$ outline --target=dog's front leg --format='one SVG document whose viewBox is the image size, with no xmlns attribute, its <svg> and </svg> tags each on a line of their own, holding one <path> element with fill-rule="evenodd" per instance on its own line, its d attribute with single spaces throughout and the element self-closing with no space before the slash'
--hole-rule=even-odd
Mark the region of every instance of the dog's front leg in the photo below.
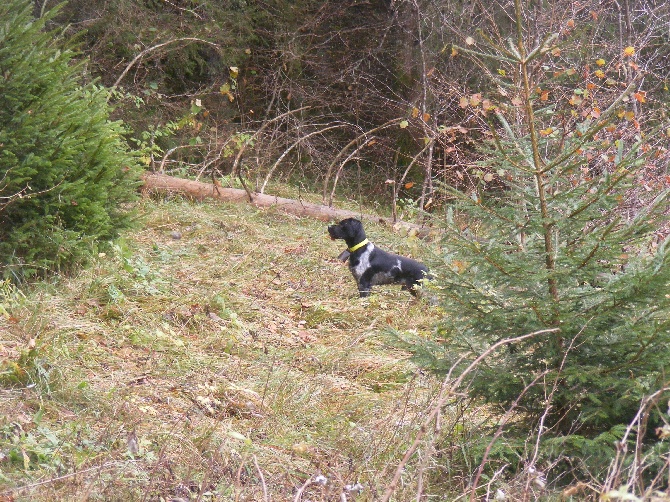
<svg viewBox="0 0 670 502">
<path fill-rule="evenodd" d="M 359 294 L 361 298 L 369 296 L 371 292 L 371 288 L 372 286 L 370 282 L 366 280 L 362 279 L 361 279 L 358 284 Z"/>
</svg>

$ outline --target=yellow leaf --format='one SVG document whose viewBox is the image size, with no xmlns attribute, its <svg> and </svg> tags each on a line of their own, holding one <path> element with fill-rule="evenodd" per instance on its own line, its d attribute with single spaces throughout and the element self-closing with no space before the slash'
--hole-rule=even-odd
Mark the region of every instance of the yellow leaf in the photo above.
<svg viewBox="0 0 670 502">
<path fill-rule="evenodd" d="M 411 114 L 412 118 L 417 118 L 419 114 L 419 109 L 417 107 L 413 107 Z"/>
<path fill-rule="evenodd" d="M 402 129 L 407 128 L 409 124 L 407 120 L 404 120 L 399 123 L 399 127 Z"/>
<path fill-rule="evenodd" d="M 237 432 L 233 430 L 228 430 L 227 432 L 228 436 L 233 437 L 231 438 L 237 439 L 243 441 L 248 441 L 247 437 L 242 434 Z"/>
<path fill-rule="evenodd" d="M 24 449 L 22 447 L 21 451 L 23 459 L 24 470 L 26 470 L 27 471 L 30 467 L 30 458 L 26 453 Z"/>
<path fill-rule="evenodd" d="M 576 74 L 576 70 L 571 68 L 565 71 L 566 75 L 571 76 Z"/>
<path fill-rule="evenodd" d="M 553 128 L 549 127 L 543 130 L 540 130 L 540 134 L 545 137 L 549 135 L 553 132 Z"/>
<path fill-rule="evenodd" d="M 632 111 L 626 111 L 624 115 L 625 120 L 630 121 L 634 120 L 635 116 L 635 113 Z"/>
<path fill-rule="evenodd" d="M 606 75 L 605 74 L 602 70 L 596 70 L 594 73 L 596 77 L 603 79 Z"/>
<path fill-rule="evenodd" d="M 464 96 L 460 98 L 459 102 L 459 106 L 462 108 L 467 108 L 469 105 L 469 99 L 466 97 Z"/>
<path fill-rule="evenodd" d="M 455 57 L 458 53 L 457 49 L 454 47 L 452 47 L 451 54 L 452 57 Z"/>
<path fill-rule="evenodd" d="M 551 55 L 556 57 L 560 56 L 561 52 L 561 49 L 557 47 L 558 48 L 555 48 L 551 51 Z"/>
<path fill-rule="evenodd" d="M 502 76 L 506 76 L 506 71 L 503 69 L 498 69 L 497 72 Z"/>
<path fill-rule="evenodd" d="M 623 52 L 624 56 L 629 57 L 633 56 L 635 54 L 635 50 L 634 47 L 630 46 L 629 46 L 625 48 Z"/>
<path fill-rule="evenodd" d="M 303 455 L 309 452 L 310 448 L 308 444 L 302 443 L 296 443 L 298 444 L 294 444 L 291 448 L 294 452 L 300 455 Z"/>
<path fill-rule="evenodd" d="M 574 106 L 581 104 L 583 100 L 580 96 L 574 95 L 573 95 L 569 101 L 569 105 L 570 104 Z"/>
<path fill-rule="evenodd" d="M 465 40 L 466 44 L 469 45 L 473 45 L 475 44 L 475 40 L 471 37 L 467 37 Z"/>
<path fill-rule="evenodd" d="M 603 66 L 607 63 L 606 62 L 603 58 L 596 60 L 596 64 L 599 66 Z"/>
</svg>

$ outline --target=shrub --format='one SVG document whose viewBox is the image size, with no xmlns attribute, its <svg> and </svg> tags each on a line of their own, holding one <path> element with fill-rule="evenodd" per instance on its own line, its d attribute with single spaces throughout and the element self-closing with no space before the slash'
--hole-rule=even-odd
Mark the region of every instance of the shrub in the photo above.
<svg viewBox="0 0 670 502">
<path fill-rule="evenodd" d="M 135 199 L 138 176 L 138 164 L 123 138 L 125 132 L 121 123 L 110 121 L 106 90 L 92 83 L 83 83 L 85 62 L 74 61 L 75 54 L 58 33 L 45 30 L 45 24 L 57 13 L 54 9 L 38 20 L 31 16 L 33 4 L 30 0 L 9 0 L 0 5 L 0 100 L 0 260 L 4 276 L 20 277 L 69 267 L 79 262 L 100 242 L 106 242 L 131 223 L 127 204 Z"/>
<path fill-rule="evenodd" d="M 667 190 L 659 188 L 654 197 L 631 209 L 629 202 L 638 190 L 646 152 L 652 150 L 632 119 L 638 81 L 606 83 L 600 74 L 586 78 L 574 71 L 560 71 L 555 61 L 550 65 L 541 61 L 552 53 L 559 54 L 554 35 L 529 51 L 520 28 L 517 39 L 509 44 L 495 44 L 488 54 L 457 48 L 477 58 L 492 56 L 500 66 L 496 83 L 502 94 L 464 102 L 472 111 L 489 117 L 492 127 L 481 168 L 483 182 L 497 181 L 498 188 L 465 193 L 446 188 L 455 203 L 447 218 L 444 263 L 437 282 L 445 315 L 436 332 L 441 342 L 408 339 L 418 363 L 444 373 L 479 356 L 501 340 L 509 340 L 480 364 L 468 381 L 469 393 L 490 403 L 494 410 L 510 410 L 501 426 L 503 433 L 493 450 L 506 463 L 517 465 L 519 457 L 555 466 L 555 477 L 602 480 L 611 461 L 628 446 L 616 444 L 625 437 L 634 442 L 629 423 L 641 444 L 667 452 L 667 445 L 654 432 L 654 425 L 660 425 L 665 410 L 649 407 L 643 421 L 636 417 L 645 398 L 667 387 L 670 340 L 667 287 L 670 280 L 668 240 L 657 240 L 654 233 L 663 223 L 663 214 L 667 212 Z M 631 51 L 626 51 L 613 66 L 626 64 Z M 535 454 L 523 450 L 530 445 L 540 445 Z M 484 444 L 497 441 L 498 436 L 484 437 Z M 517 21 L 522 19 L 518 1 Z"/>
</svg>

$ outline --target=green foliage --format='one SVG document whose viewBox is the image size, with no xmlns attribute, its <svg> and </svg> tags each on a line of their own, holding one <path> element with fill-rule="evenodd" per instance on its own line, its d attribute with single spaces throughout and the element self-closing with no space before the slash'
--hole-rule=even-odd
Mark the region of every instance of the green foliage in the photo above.
<svg viewBox="0 0 670 502">
<path fill-rule="evenodd" d="M 66 47 L 59 33 L 44 31 L 45 24 L 57 13 L 53 10 L 38 20 L 31 18 L 32 2 L 25 0 L 11 0 L 0 5 L 0 18 L 4 20 L 0 32 L 0 67 L 3 77 L 0 83 L 0 259 L 4 276 L 12 275 L 16 278 L 71 266 L 82 260 L 99 243 L 115 237 L 118 231 L 131 223 L 126 204 L 134 199 L 138 175 L 137 160 L 129 151 L 123 136 L 125 132 L 120 123 L 110 121 L 106 90 L 91 83 L 82 84 L 83 63 L 73 63 L 73 50 Z"/>
<path fill-rule="evenodd" d="M 405 340 L 422 364 L 444 373 L 471 361 L 488 350 L 492 350 L 468 381 L 470 394 L 520 416 L 507 431 L 520 438 L 540 433 L 543 458 L 580 457 L 583 463 L 570 465 L 576 475 L 600 475 L 617 452 L 613 442 L 622 438 L 626 426 L 634 420 L 643 398 L 666 386 L 670 348 L 669 301 L 667 291 L 670 275 L 668 240 L 656 243 L 653 232 L 662 224 L 667 205 L 665 190 L 631 216 L 626 205 L 629 198 L 640 192 L 634 188 L 645 161 L 643 138 L 633 135 L 614 141 L 607 140 L 606 126 L 626 127 L 616 121 L 635 90 L 634 81 L 622 95 L 610 96 L 598 114 L 571 114 L 564 100 L 551 101 L 536 89 L 547 89 L 553 84 L 537 61 L 553 47 L 551 37 L 533 51 L 525 52 L 523 40 L 515 41 L 511 51 L 497 45 L 491 55 L 508 63 L 507 75 L 515 75 L 517 80 L 499 78 L 498 87 L 519 93 L 495 98 L 487 111 L 492 125 L 492 140 L 486 145 L 482 172 L 497 174 L 505 189 L 465 193 L 446 187 L 455 204 L 445 223 L 447 252 L 437 283 L 444 315 L 436 334 L 443 343 Z M 660 418 L 659 414 L 649 416 L 648 431 Z M 512 340 L 496 350 L 491 347 L 500 340 Z M 650 432 L 643 441 L 658 442 Z"/>
</svg>

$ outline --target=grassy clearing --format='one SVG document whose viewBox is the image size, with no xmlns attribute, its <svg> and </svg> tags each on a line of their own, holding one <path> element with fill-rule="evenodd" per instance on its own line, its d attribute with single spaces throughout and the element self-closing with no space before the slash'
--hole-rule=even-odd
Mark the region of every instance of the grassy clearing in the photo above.
<svg viewBox="0 0 670 502">
<path fill-rule="evenodd" d="M 437 390 L 433 378 L 420 374 L 383 340 L 387 327 L 428 333 L 439 313 L 425 302 L 415 300 L 398 288 L 382 288 L 368 300 L 360 300 L 349 272 L 336 258 L 343 245 L 330 241 L 321 222 L 240 205 L 145 200 L 142 229 L 126 236 L 114 252 L 101 257 L 78 276 L 38 285 L 25 296 L 5 284 L 0 299 L 0 367 L 0 496 L 21 500 L 292 500 L 307 481 L 322 473 L 328 480 L 327 485 L 311 484 L 304 489 L 301 500 L 338 500 L 346 485 L 361 484 L 362 494 L 348 493 L 348 500 L 372 500 L 387 484 Z M 402 239 L 370 224 L 369 236 L 386 247 L 419 257 L 429 255 L 421 241 Z M 394 500 L 406 500 L 417 488 L 410 468 Z"/>
</svg>

